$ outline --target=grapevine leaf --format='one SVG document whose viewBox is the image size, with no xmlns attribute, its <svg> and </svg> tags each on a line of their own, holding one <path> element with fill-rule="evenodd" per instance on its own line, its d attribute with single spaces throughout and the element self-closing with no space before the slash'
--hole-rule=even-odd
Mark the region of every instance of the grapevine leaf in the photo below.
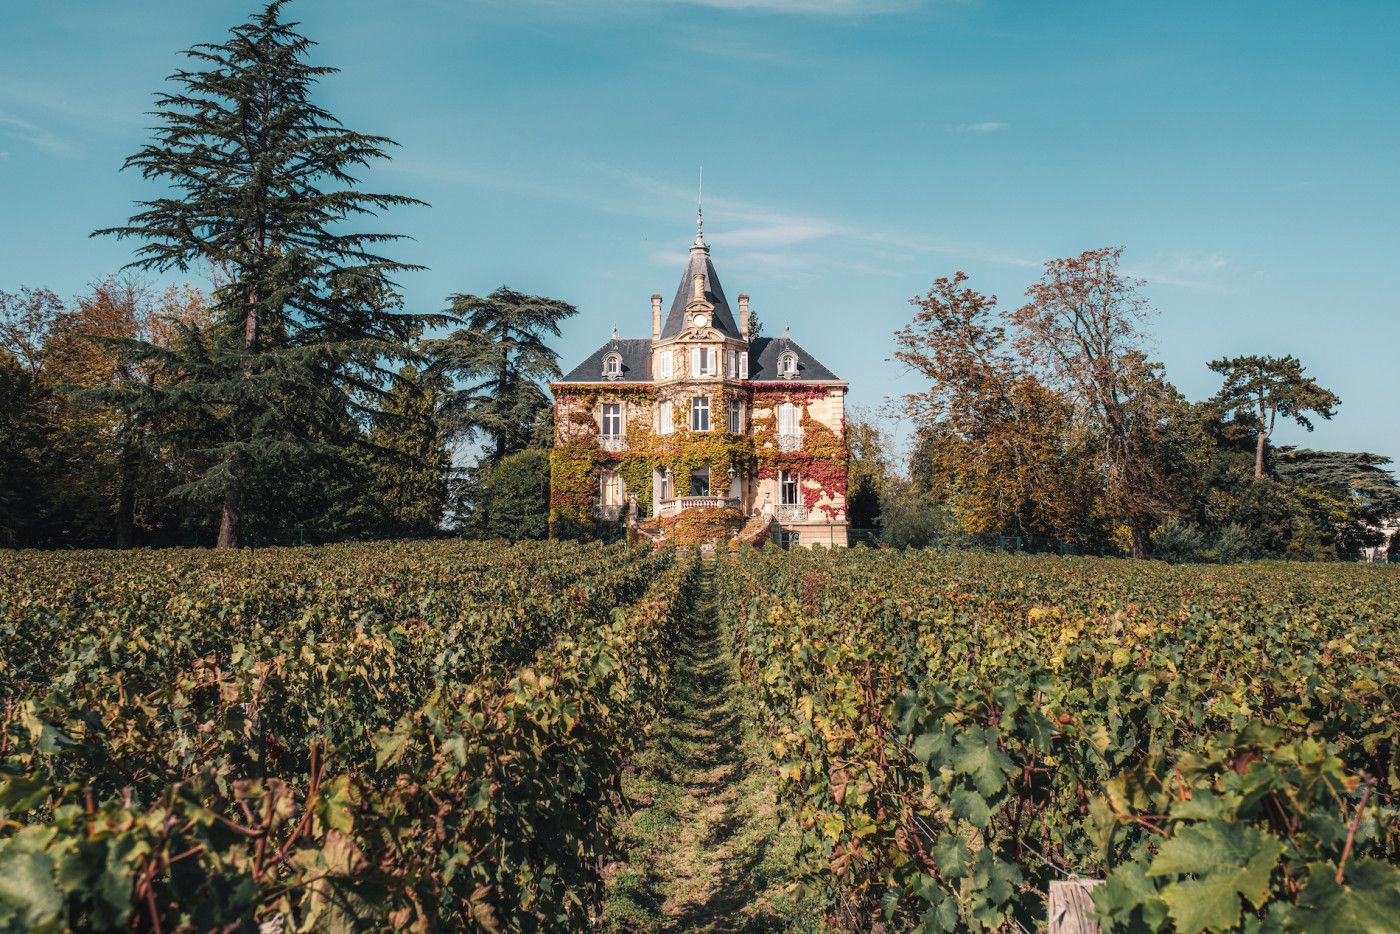
<svg viewBox="0 0 1400 934">
<path fill-rule="evenodd" d="M 983 796 L 973 791 L 964 789 L 953 793 L 950 802 L 950 809 L 953 816 L 958 818 L 965 819 L 979 829 L 986 827 L 991 815 L 991 810 Z"/>
<path fill-rule="evenodd" d="M 943 833 L 939 836 L 932 847 L 932 857 L 941 876 L 949 880 L 965 877 L 968 873 L 967 864 L 970 857 L 970 853 L 966 838 L 960 834 Z"/>
<path fill-rule="evenodd" d="M 63 898 L 53 883 L 51 859 L 44 853 L 19 851 L 14 853 L 0 853 L 0 905 L 15 909 L 23 930 L 41 929 L 55 923 L 63 907 Z"/>
<path fill-rule="evenodd" d="M 1181 929 L 1192 932 L 1226 929 L 1238 923 L 1240 911 L 1239 895 L 1259 908 L 1268 900 L 1270 878 L 1274 865 L 1285 848 L 1281 841 L 1253 826 L 1214 820 L 1188 827 L 1163 843 L 1147 872 L 1148 876 L 1192 875 L 1196 877 L 1170 883 L 1163 888 L 1161 897 L 1170 906 L 1172 918 Z"/>
<path fill-rule="evenodd" d="M 1005 775 L 1013 770 L 1013 762 L 999 749 L 996 731 L 973 729 L 958 735 L 952 755 L 952 764 L 956 772 L 970 777 L 975 787 L 985 796 L 989 796 L 1001 790 L 1005 783 Z"/>
<path fill-rule="evenodd" d="M 1314 863 L 1309 868 L 1308 880 L 1299 895 L 1297 908 L 1288 914 L 1290 929 L 1302 931 L 1327 931 L 1333 934 L 1390 934 L 1400 929 L 1400 868 L 1377 860 L 1360 858 L 1346 864 L 1343 885 L 1337 885 L 1332 864 Z"/>
</svg>

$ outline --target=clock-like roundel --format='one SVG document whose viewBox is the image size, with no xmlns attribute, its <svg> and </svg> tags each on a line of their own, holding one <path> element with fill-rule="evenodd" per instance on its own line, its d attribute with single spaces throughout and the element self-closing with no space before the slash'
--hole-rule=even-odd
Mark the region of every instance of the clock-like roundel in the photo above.
<svg viewBox="0 0 1400 934">
<path fill-rule="evenodd" d="M 706 327 L 707 321 L 706 315 L 702 313 L 696 313 L 692 319 L 692 323 L 695 328 L 701 328 Z"/>
</svg>

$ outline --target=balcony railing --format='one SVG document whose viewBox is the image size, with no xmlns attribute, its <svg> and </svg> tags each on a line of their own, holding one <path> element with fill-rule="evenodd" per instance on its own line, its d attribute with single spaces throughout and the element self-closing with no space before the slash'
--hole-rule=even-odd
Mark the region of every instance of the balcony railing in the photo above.
<svg viewBox="0 0 1400 934">
<path fill-rule="evenodd" d="M 780 451 L 785 452 L 797 451 L 801 449 L 802 437 L 800 433 L 780 433 L 778 436 L 778 447 Z"/>
<path fill-rule="evenodd" d="M 737 509 L 741 508 L 741 500 L 737 498 L 710 496 L 685 496 L 658 501 L 656 512 L 658 516 L 671 516 L 688 509 L 705 508 L 722 508 Z"/>
<path fill-rule="evenodd" d="M 780 504 L 775 507 L 775 516 L 779 522 L 794 522 L 807 520 L 809 515 L 808 507 L 802 504 Z"/>
<path fill-rule="evenodd" d="M 597 443 L 602 450 L 609 452 L 620 452 L 626 450 L 626 438 L 622 435 L 601 434 L 597 436 Z"/>
</svg>

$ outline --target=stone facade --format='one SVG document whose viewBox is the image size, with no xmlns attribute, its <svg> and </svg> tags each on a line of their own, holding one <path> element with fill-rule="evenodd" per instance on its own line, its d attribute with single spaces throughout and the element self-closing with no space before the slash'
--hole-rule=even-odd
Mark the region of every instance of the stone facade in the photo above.
<svg viewBox="0 0 1400 934">
<path fill-rule="evenodd" d="M 674 539 L 679 528 L 698 527 L 714 538 L 765 534 L 782 545 L 847 545 L 845 407 L 847 385 L 787 335 L 777 339 L 751 335 L 748 295 L 739 295 L 737 317 L 727 302 L 702 235 L 698 231 L 684 275 L 664 321 L 661 294 L 652 295 L 650 339 L 623 339 L 616 336 L 554 385 L 556 434 L 552 466 L 552 518 L 557 522 L 614 521 L 636 514 L 644 534 Z"/>
</svg>

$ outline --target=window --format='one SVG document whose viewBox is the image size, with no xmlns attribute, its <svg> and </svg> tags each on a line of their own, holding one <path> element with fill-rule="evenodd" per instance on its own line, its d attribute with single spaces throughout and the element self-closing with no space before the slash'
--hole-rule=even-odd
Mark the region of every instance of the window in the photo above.
<svg viewBox="0 0 1400 934">
<path fill-rule="evenodd" d="M 710 471 L 708 466 L 706 466 L 692 471 L 690 479 L 690 496 L 710 496 Z"/>
<path fill-rule="evenodd" d="M 745 351 L 738 354 L 738 378 L 743 379 L 748 379 L 749 375 L 749 366 L 748 353 Z"/>
<path fill-rule="evenodd" d="M 801 443 L 801 434 L 800 417 L 798 407 L 791 403 L 780 403 L 777 408 L 777 425 L 779 449 L 783 451 L 792 451 L 800 449 Z"/>
<path fill-rule="evenodd" d="M 710 400 L 706 397 L 696 397 L 691 400 L 691 407 L 690 430 L 695 431 L 710 431 Z"/>
<path fill-rule="evenodd" d="M 623 484 L 621 476 L 617 473 L 612 471 L 607 471 L 602 474 L 601 481 L 601 498 L 603 506 L 621 506 L 623 502 Z"/>
<path fill-rule="evenodd" d="M 674 429 L 674 416 L 673 403 L 669 400 L 665 400 L 660 403 L 658 407 L 658 424 L 657 428 L 658 434 L 664 435 L 672 433 Z"/>
<path fill-rule="evenodd" d="M 622 364 L 620 355 L 616 353 L 610 353 L 605 356 L 603 366 L 603 375 L 608 378 L 616 378 L 621 376 L 621 372 Z"/>
<path fill-rule="evenodd" d="M 668 500 L 672 498 L 671 483 L 671 474 L 669 469 L 661 469 L 659 473 L 657 487 L 658 491 L 657 500 Z"/>
<path fill-rule="evenodd" d="M 778 371 L 780 376 L 785 377 L 793 377 L 797 375 L 798 368 L 798 364 L 796 355 L 790 351 L 786 351 L 779 357 Z"/>
<path fill-rule="evenodd" d="M 799 488 L 799 479 L 796 472 L 781 469 L 778 473 L 778 482 L 781 505 L 796 505 L 800 502 L 798 496 Z"/>
<path fill-rule="evenodd" d="M 728 378 L 737 378 L 738 373 L 737 354 L 736 350 L 727 350 L 727 363 L 726 374 Z"/>
<path fill-rule="evenodd" d="M 742 430 L 742 424 L 740 403 L 732 400 L 728 404 L 728 432 L 735 434 L 739 434 Z"/>
<path fill-rule="evenodd" d="M 660 379 L 670 379 L 673 375 L 673 351 L 668 349 L 661 351 L 659 357 Z"/>
<path fill-rule="evenodd" d="M 715 371 L 715 352 L 712 348 L 701 347 L 691 349 L 691 370 L 693 376 L 713 376 Z"/>
<path fill-rule="evenodd" d="M 622 413 L 620 404 L 614 403 L 602 405 L 602 435 L 607 438 L 620 438 L 622 434 Z"/>
</svg>

